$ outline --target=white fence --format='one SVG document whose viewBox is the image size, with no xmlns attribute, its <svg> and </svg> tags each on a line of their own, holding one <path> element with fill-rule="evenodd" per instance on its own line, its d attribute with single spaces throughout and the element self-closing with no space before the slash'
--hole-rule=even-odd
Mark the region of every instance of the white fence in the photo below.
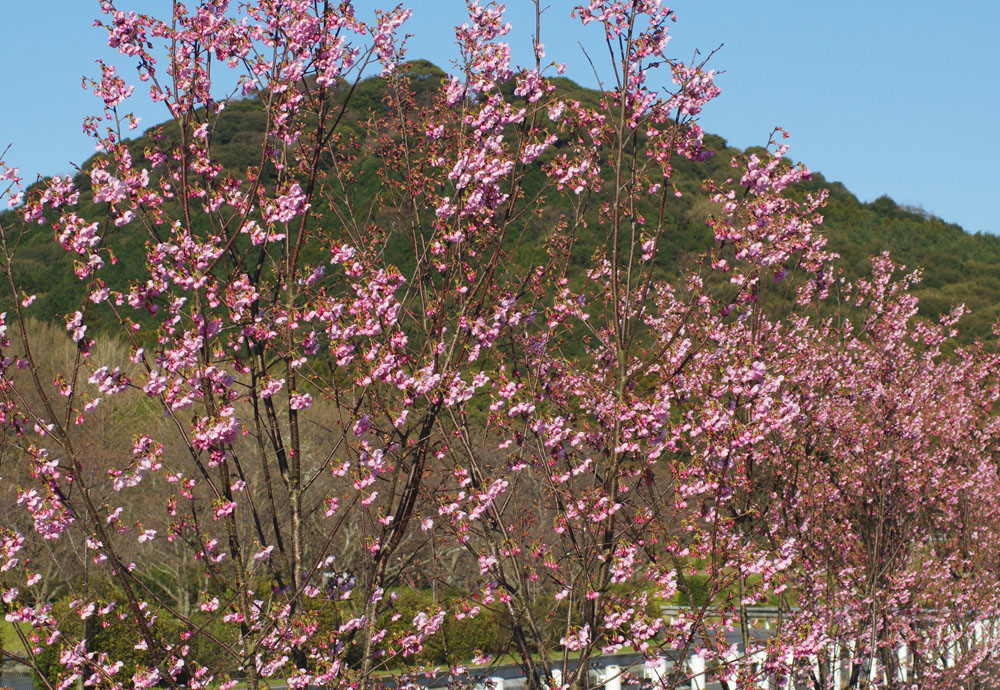
<svg viewBox="0 0 1000 690">
<path fill-rule="evenodd" d="M 655 690 L 659 686 L 673 687 L 672 682 L 692 690 L 710 690 L 721 687 L 720 677 L 729 677 L 728 688 L 737 687 L 733 680 L 738 673 L 743 680 L 738 687 L 747 689 L 746 678 L 753 677 L 752 686 L 760 690 L 805 689 L 814 690 L 818 678 L 826 678 L 825 687 L 844 688 L 849 684 L 852 672 L 858 672 L 858 684 L 863 687 L 901 687 L 913 682 L 914 657 L 904 645 L 895 650 L 893 668 L 889 669 L 877 658 L 857 659 L 853 645 L 831 642 L 821 653 L 801 658 L 787 658 L 767 669 L 768 658 L 763 650 L 747 655 L 734 655 L 726 659 L 708 659 L 699 654 L 689 654 L 678 670 L 676 661 L 661 657 L 650 661 L 635 657 L 630 661 L 615 659 L 618 663 L 607 663 L 607 659 L 597 657 L 590 659 L 589 683 L 591 688 L 607 690 L 623 690 L 626 678 L 633 678 Z M 951 630 L 935 657 L 923 663 L 933 663 L 938 670 L 953 668 L 964 653 L 986 643 L 995 645 L 1000 638 L 1000 624 L 979 621 L 968 626 L 966 636 Z M 516 690 L 524 685 L 524 679 L 495 676 L 481 680 L 474 690 Z M 552 669 L 552 690 L 563 687 L 562 673 L 557 669 Z"/>
</svg>

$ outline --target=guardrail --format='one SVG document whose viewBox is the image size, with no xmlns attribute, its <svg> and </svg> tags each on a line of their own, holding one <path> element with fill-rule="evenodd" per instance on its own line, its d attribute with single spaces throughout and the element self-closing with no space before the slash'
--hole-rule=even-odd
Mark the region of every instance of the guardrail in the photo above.
<svg viewBox="0 0 1000 690">
<path fill-rule="evenodd" d="M 789 617 L 794 615 L 797 609 L 784 609 L 779 607 L 757 606 L 745 608 L 748 617 L 754 619 L 772 619 Z M 701 607 L 696 607 L 672 605 L 660 605 L 660 611 L 664 616 L 673 617 L 686 612 L 701 613 Z M 704 610 L 707 616 L 718 614 L 718 609 L 714 607 L 708 607 Z"/>
</svg>

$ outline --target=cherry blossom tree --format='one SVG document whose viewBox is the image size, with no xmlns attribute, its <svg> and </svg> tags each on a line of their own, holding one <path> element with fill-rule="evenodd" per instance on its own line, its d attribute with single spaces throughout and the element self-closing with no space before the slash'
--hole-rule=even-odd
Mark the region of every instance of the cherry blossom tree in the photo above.
<svg viewBox="0 0 1000 690">
<path fill-rule="evenodd" d="M 907 291 L 917 274 L 897 278 L 898 270 L 886 255 L 873 259 L 873 277 L 849 286 L 838 280 L 832 288 L 843 308 L 812 321 L 800 316 L 782 324 L 764 324 L 759 370 L 781 379 L 781 409 L 787 423 L 773 425 L 744 449 L 733 466 L 734 501 L 728 506 L 741 538 L 763 549 L 780 547 L 740 578 L 786 565 L 775 577 L 781 605 L 797 612 L 765 646 L 771 664 L 817 687 L 855 687 L 875 682 L 893 687 L 978 687 L 989 684 L 993 669 L 985 662 L 984 625 L 995 618 L 992 566 L 995 542 L 986 536 L 995 510 L 996 463 L 996 355 L 977 346 L 945 356 L 942 351 L 964 310 L 961 306 L 934 325 L 915 321 L 916 300 Z"/>
<path fill-rule="evenodd" d="M 3 469 L 17 514 L 0 533 L 3 605 L 45 687 L 250 687 L 284 678 L 289 687 L 408 684 L 431 667 L 424 650 L 457 623 L 486 619 L 498 632 L 492 644 L 446 668 L 457 685 L 468 665 L 516 660 L 531 687 L 590 687 L 590 661 L 603 654 L 632 649 L 651 660 L 699 653 L 723 682 L 745 688 L 768 675 L 813 686 L 972 687 L 991 671 L 997 578 L 996 357 L 983 346 L 947 351 L 958 310 L 936 326 L 915 320 L 914 300 L 887 257 L 874 258 L 872 279 L 845 286 L 819 232 L 826 195 L 795 190 L 811 173 L 789 161 L 783 137 L 733 163 L 733 177 L 704 184 L 714 241 L 680 277 L 670 280 L 663 243 L 678 199 L 673 167 L 709 157 L 696 117 L 719 92 L 706 65 L 676 61 L 667 50 L 674 14 L 657 0 L 593 0 L 570 17 L 607 40 L 613 77 L 590 103 L 570 97 L 554 78 L 564 67 L 546 60 L 538 2 L 532 65 L 512 65 L 503 5 L 468 2 L 453 73 L 431 84 L 405 56 L 407 10 L 399 6 L 363 23 L 348 2 L 202 0 L 158 17 L 100 3 L 108 43 L 137 67 L 137 85 L 106 63 L 87 85 L 104 107 L 84 124 L 99 153 L 75 179 L 54 177 L 24 192 L 17 170 L 0 163 L 10 207 L 0 234 L 9 305 L 0 330 Z M 31 324 L 32 302 L 17 280 L 18 248 L 36 233 L 49 233 L 72 257 L 84 297 L 63 319 L 70 357 L 50 364 Z M 254 102 L 265 117 L 254 164 L 235 170 L 219 161 L 215 130 L 241 98 Z M 138 125 L 127 104 L 141 95 L 164 105 L 171 121 L 150 131 L 143 150 L 126 137 Z M 767 640 L 753 633 L 749 606 L 772 600 L 789 616 Z M 57 606 L 39 588 L 56 544 L 70 595 Z M 379 74 L 381 105 L 361 113 L 354 102 L 365 77 Z M 125 408 L 134 426 L 112 442 L 92 430 Z M 120 248 L 138 236 L 146 242 L 142 265 L 128 265 Z M 434 594 L 416 613 L 402 607 L 406 587 Z M 657 685 L 685 686 L 689 671 L 679 662 Z M 603 241 L 581 258 L 578 242 L 595 225 Z M 237 89 L 225 99 L 215 95 L 220 70 Z M 660 606 L 677 600 L 689 604 L 669 617 Z"/>
</svg>

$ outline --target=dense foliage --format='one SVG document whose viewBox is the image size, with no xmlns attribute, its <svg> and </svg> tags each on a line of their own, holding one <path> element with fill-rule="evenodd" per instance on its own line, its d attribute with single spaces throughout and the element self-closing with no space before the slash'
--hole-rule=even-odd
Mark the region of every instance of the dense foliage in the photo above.
<svg viewBox="0 0 1000 690">
<path fill-rule="evenodd" d="M 108 64 L 90 85 L 104 110 L 84 123 L 100 151 L 74 179 L 51 178 L 22 191 L 17 169 L 0 164 L 12 210 L 0 219 L 0 258 L 8 307 L 0 322 L 0 447 L 5 496 L 0 542 L 1 605 L 24 650 L 3 652 L 36 669 L 42 688 L 260 687 L 268 681 L 367 689 L 443 665 L 459 685 L 469 664 L 518 663 L 530 690 L 561 684 L 584 690 L 593 657 L 629 649 L 653 660 L 699 652 L 722 681 L 749 688 L 770 678 L 812 686 L 985 687 L 995 672 L 1000 492 L 995 348 L 962 334 L 957 289 L 997 263 L 997 244 L 883 200 L 866 205 L 792 161 L 780 129 L 765 148 L 740 152 L 700 130 L 696 117 L 719 92 L 706 65 L 673 61 L 666 52 L 674 15 L 657 0 L 593 0 L 572 17 L 606 37 L 617 80 L 600 92 L 564 81 L 536 35 L 533 66 L 511 66 L 502 6 L 471 1 L 457 33 L 460 70 L 450 75 L 425 62 L 404 62 L 406 9 L 381 12 L 370 27 L 355 18 L 350 3 L 263 0 L 234 7 L 224 0 L 204 0 L 157 18 L 101 3 L 109 44 L 134 61 L 143 91 L 167 107 L 172 120 L 128 141 L 134 87 Z M 786 615 L 769 637 L 755 632 L 748 607 L 767 601 Z M 224 102 L 211 97 L 211 73 L 234 69 L 240 92 Z M 996 300 L 975 307 L 972 335 L 990 336 Z M 652 683 L 665 689 L 688 684 L 688 669 L 679 663 Z M 928 265 L 924 288 L 893 261 Z M 651 87 L 653 70 L 669 75 L 671 91 Z M 982 279 L 975 298 L 989 300 L 993 282 Z"/>
<path fill-rule="evenodd" d="M 901 207 L 886 196 L 863 204 L 840 183 L 829 183 L 817 172 L 799 186 L 800 191 L 830 190 L 824 213 L 824 232 L 830 249 L 843 259 L 837 266 L 852 280 L 868 273 L 869 258 L 888 251 L 901 265 L 922 271 L 922 279 L 912 290 L 920 299 L 919 314 L 931 320 L 963 303 L 969 311 L 957 338 L 962 343 L 991 339 L 991 327 L 1000 317 L 1000 238 L 982 233 L 972 234 L 917 209 Z M 704 224 L 713 209 L 700 192 L 703 181 L 729 176 L 729 160 L 755 152 L 734 149 L 718 136 L 705 134 L 706 147 L 717 154 L 705 160 L 674 162 L 671 182 L 685 194 L 663 211 L 671 232 L 663 238 L 658 257 L 673 278 L 697 262 L 710 243 L 711 234 Z M 41 232 L 24 238 L 14 269 L 18 283 L 26 293 L 38 295 L 34 316 L 52 321 L 73 310 L 82 295 L 83 286 L 71 276 L 73 258 Z M 342 84 L 332 98 L 345 106 L 343 120 L 337 127 L 359 141 L 355 166 L 359 174 L 352 192 L 355 203 L 370 207 L 381 185 L 378 176 L 370 173 L 378 169 L 373 133 L 364 126 L 370 115 L 386 113 L 386 78 L 374 75 L 355 85 Z M 257 92 L 232 98 L 214 120 L 211 136 L 214 158 L 227 173 L 237 174 L 257 165 L 266 126 L 265 105 Z M 114 276 L 119 290 L 138 277 L 144 258 L 145 236 L 128 223 L 119 232 L 115 249 L 124 269 Z M 420 59 L 404 65 L 415 100 L 427 102 L 447 75 L 434 65 Z M 576 273 L 581 272 L 604 237 L 593 206 L 585 210 L 588 226 L 580 229 L 572 261 Z M 168 122 L 126 142 L 134 159 L 140 159 L 156 135 L 174 143 L 179 135 L 176 122 Z M 563 76 L 550 79 L 561 98 L 591 105 L 599 102 L 599 92 L 583 88 Z M 78 212 L 85 220 L 100 220 L 103 210 L 92 202 L 89 176 L 82 171 L 73 177 L 82 199 Z M 539 248 L 528 241 L 510 258 L 525 268 L 540 259 Z M 523 183 L 526 193 L 537 194 L 545 178 L 529 173 Z M 396 247 L 391 259 L 398 265 L 407 263 L 406 247 Z M 552 198 L 546 212 L 553 214 L 568 208 Z M 265 168 L 262 179 L 273 184 L 276 172 Z M 97 329 L 108 325 L 100 315 L 95 315 Z M 96 160 L 90 159 L 81 168 L 89 172 Z M 552 150 L 564 149 L 566 142 L 556 141 Z"/>
</svg>

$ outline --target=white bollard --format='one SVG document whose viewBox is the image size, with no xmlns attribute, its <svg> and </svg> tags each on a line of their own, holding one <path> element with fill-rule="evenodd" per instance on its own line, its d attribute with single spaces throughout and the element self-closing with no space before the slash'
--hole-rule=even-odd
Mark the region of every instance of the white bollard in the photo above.
<svg viewBox="0 0 1000 690">
<path fill-rule="evenodd" d="M 616 665 L 610 665 L 603 668 L 602 679 L 605 690 L 622 690 L 621 673 L 620 667 Z"/>
<path fill-rule="evenodd" d="M 897 659 L 899 667 L 898 673 L 899 679 L 902 683 L 906 683 L 908 678 L 909 662 L 909 654 L 907 646 L 905 644 L 898 647 L 896 651 Z"/>
<path fill-rule="evenodd" d="M 869 657 L 869 670 L 868 677 L 869 685 L 873 684 L 876 680 L 879 674 L 879 660 L 874 654 Z"/>
<path fill-rule="evenodd" d="M 661 657 L 652 662 L 647 661 L 644 667 L 644 672 L 645 678 L 653 680 L 656 685 L 662 687 L 668 677 L 668 662 L 666 658 Z"/>
<path fill-rule="evenodd" d="M 755 667 L 755 673 L 757 676 L 756 686 L 762 690 L 769 690 L 770 685 L 768 675 L 765 668 L 767 659 L 766 651 L 758 651 L 752 655 L 752 661 Z"/>
<path fill-rule="evenodd" d="M 689 667 L 691 672 L 690 685 L 691 690 L 705 690 L 705 670 L 706 666 L 704 658 L 696 654 L 690 657 L 689 662 Z"/>
<path fill-rule="evenodd" d="M 840 673 L 838 680 L 842 683 L 836 687 L 842 687 L 845 681 L 845 675 L 848 679 L 852 669 L 853 659 L 855 658 L 854 643 L 852 640 L 848 640 L 845 646 L 846 652 L 846 658 L 838 662 L 838 669 Z"/>
<path fill-rule="evenodd" d="M 739 651 L 734 650 L 729 653 L 726 658 L 726 668 L 722 669 L 723 673 L 722 677 L 729 682 L 736 678 L 739 669 L 746 664 L 746 661 Z"/>
<path fill-rule="evenodd" d="M 474 690 L 505 690 L 505 680 L 500 677 L 489 677 L 474 686 Z"/>
<path fill-rule="evenodd" d="M 833 687 L 838 689 L 842 687 L 842 666 L 840 656 L 840 648 L 838 643 L 834 642 L 830 647 L 831 662 L 830 667 L 832 671 Z"/>
</svg>

